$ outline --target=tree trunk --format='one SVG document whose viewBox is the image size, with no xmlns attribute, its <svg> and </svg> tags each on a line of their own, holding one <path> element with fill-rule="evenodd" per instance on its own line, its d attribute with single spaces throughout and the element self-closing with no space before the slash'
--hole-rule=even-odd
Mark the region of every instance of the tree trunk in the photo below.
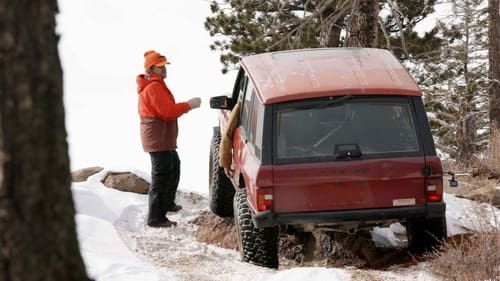
<svg viewBox="0 0 500 281">
<path fill-rule="evenodd" d="M 500 6 L 499 4 L 500 0 L 489 0 L 489 39 L 490 43 L 489 52 L 490 79 L 491 83 L 490 92 L 490 114 L 489 114 L 491 126 L 497 130 L 500 129 Z"/>
<path fill-rule="evenodd" d="M 332 17 L 332 19 L 326 21 L 321 23 L 321 28 L 320 37 L 324 37 L 319 41 L 323 42 L 322 47 L 340 47 L 340 37 L 342 29 L 341 27 L 344 21 L 345 17 L 345 13 L 339 10 L 340 5 L 339 1 L 333 1 L 330 8 L 329 7 L 322 11 L 321 18 L 324 19 L 328 19 Z"/>
<path fill-rule="evenodd" d="M 353 11 L 357 11 L 351 15 L 352 18 L 347 45 L 349 47 L 377 47 L 378 41 L 378 24 L 379 4 L 379 0 L 360 0 L 358 1 L 354 1 L 354 5 L 357 5 Z"/>
<path fill-rule="evenodd" d="M 57 0 L 0 0 L 0 183 L 0 280 L 6 281 L 23 280 L 37 281 L 42 280 L 88 280 L 82 258 L 80 254 L 74 218 L 75 214 L 70 187 L 70 176 L 65 127 L 62 88 L 62 73 L 57 48 L 58 38 L 55 33 L 55 15 L 58 11 Z"/>
<path fill-rule="evenodd" d="M 472 103 L 470 101 L 466 101 L 461 107 L 460 105 L 461 110 L 459 114 L 460 118 L 458 122 L 457 129 L 457 147 L 458 155 L 457 155 L 459 166 L 463 168 L 470 168 L 473 164 L 473 156 L 476 151 L 475 145 L 476 141 L 476 133 L 477 127 L 475 117 L 473 113 Z"/>
</svg>

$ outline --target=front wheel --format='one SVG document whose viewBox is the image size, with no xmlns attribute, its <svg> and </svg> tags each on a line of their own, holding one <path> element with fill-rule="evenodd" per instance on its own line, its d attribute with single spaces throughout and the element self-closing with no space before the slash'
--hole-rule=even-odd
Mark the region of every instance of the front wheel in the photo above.
<svg viewBox="0 0 500 281">
<path fill-rule="evenodd" d="M 278 268 L 279 264 L 278 257 L 278 238 L 279 232 L 277 227 L 257 228 L 254 225 L 251 214 L 251 211 L 248 205 L 246 191 L 240 191 L 235 194 L 234 201 L 234 217 L 237 230 L 237 234 L 239 242 L 239 247 L 243 261 L 270 268 Z"/>
<path fill-rule="evenodd" d="M 212 139 L 210 151 L 209 176 L 209 205 L 212 212 L 218 216 L 223 217 L 229 217 L 233 215 L 233 199 L 235 192 L 231 182 L 227 177 L 223 169 L 219 164 L 219 153 L 221 138 L 221 134 L 214 134 Z"/>
</svg>

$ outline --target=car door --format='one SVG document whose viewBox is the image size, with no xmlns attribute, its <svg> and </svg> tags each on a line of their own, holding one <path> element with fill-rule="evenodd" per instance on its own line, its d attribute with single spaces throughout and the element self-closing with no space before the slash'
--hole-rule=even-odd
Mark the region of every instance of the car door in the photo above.
<svg viewBox="0 0 500 281">
<path fill-rule="evenodd" d="M 405 97 L 389 96 L 378 96 L 374 97 L 354 97 L 326 106 L 331 101 L 319 100 L 307 104 L 303 101 L 294 104 L 279 106 L 275 117 L 276 126 L 276 151 L 274 173 L 274 211 L 279 213 L 387 208 L 409 206 L 423 206 L 426 202 L 422 170 L 425 166 L 425 156 L 411 100 Z"/>
<path fill-rule="evenodd" d="M 243 96 L 239 98 L 241 105 L 239 126 L 235 133 L 233 140 L 233 146 L 234 150 L 233 157 L 233 162 L 235 165 L 235 170 L 232 181 L 238 182 L 242 175 L 248 188 L 255 183 L 255 179 L 260 165 L 260 159 L 262 136 L 262 131 L 259 127 L 263 121 L 264 107 L 259 101 L 255 93 L 254 87 L 250 81 L 248 81 Z M 252 195 L 252 191 L 250 187 L 247 191 L 250 198 Z"/>
</svg>

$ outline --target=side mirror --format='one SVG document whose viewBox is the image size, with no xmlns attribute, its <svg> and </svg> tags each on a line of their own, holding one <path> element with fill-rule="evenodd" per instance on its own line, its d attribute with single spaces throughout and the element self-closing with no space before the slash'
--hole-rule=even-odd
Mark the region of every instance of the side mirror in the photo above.
<svg viewBox="0 0 500 281">
<path fill-rule="evenodd" d="M 450 176 L 451 174 L 451 179 L 449 181 L 449 186 L 452 187 L 458 187 L 458 181 L 455 179 L 454 174 L 455 173 L 449 172 L 448 173 Z"/>
<path fill-rule="evenodd" d="M 210 107 L 216 109 L 231 109 L 232 105 L 232 100 L 230 97 L 226 96 L 218 96 L 210 98 Z"/>
</svg>

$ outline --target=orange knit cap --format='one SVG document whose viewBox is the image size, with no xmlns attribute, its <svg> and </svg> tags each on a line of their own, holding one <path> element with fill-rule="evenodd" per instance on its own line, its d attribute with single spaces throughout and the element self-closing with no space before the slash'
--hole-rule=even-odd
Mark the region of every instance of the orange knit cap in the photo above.
<svg viewBox="0 0 500 281">
<path fill-rule="evenodd" d="M 170 63 L 165 56 L 163 56 L 159 53 L 153 50 L 149 50 L 144 53 L 144 56 L 145 60 L 144 65 L 145 69 L 149 69 L 153 66 L 159 66 L 157 67 L 163 66 Z"/>
</svg>

